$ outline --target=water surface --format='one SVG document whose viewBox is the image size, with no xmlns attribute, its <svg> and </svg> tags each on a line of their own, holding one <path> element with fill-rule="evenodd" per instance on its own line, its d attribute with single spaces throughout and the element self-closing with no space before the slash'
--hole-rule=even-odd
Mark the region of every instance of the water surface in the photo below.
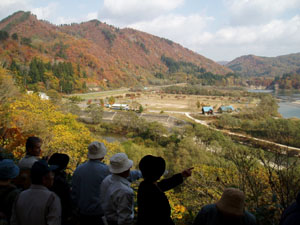
<svg viewBox="0 0 300 225">
<path fill-rule="evenodd" d="M 295 117 L 300 119 L 300 104 L 295 103 L 296 101 L 300 101 L 300 91 L 290 91 L 282 90 L 278 91 L 268 90 L 247 90 L 250 92 L 269 93 L 270 93 L 279 100 L 279 104 L 278 102 L 279 107 L 278 112 L 285 118 L 291 118 Z"/>
</svg>

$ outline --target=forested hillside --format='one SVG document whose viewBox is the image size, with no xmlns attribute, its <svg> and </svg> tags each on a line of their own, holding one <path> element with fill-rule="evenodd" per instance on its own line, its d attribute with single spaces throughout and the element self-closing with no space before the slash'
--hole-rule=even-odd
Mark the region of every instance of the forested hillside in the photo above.
<svg viewBox="0 0 300 225">
<path fill-rule="evenodd" d="M 131 29 L 120 29 L 96 20 L 76 24 L 56 26 L 46 21 L 39 20 L 29 12 L 18 12 L 0 21 L 0 64 L 14 73 L 19 83 L 31 89 L 52 89 L 67 93 L 84 91 L 88 88 L 96 91 L 98 86 L 102 89 L 111 87 L 130 86 L 171 82 L 179 82 L 175 79 L 169 79 L 170 70 L 162 59 L 162 55 L 168 57 L 176 62 L 190 63 L 206 72 L 221 75 L 231 72 L 231 70 L 216 63 L 169 40 Z M 163 74 L 165 78 L 162 82 L 154 75 L 158 73 Z"/>
<path fill-rule="evenodd" d="M 284 74 L 282 77 L 276 77 L 270 86 L 271 87 L 273 88 L 277 85 L 279 89 L 300 89 L 300 69 L 297 71 Z"/>
<path fill-rule="evenodd" d="M 226 64 L 226 67 L 230 68 L 235 72 L 247 77 L 258 76 L 273 77 L 277 76 L 281 76 L 286 73 L 289 73 L 296 70 L 300 68 L 300 53 L 295 53 L 297 54 L 292 54 L 275 57 L 262 57 L 253 55 L 241 56 Z"/>
</svg>

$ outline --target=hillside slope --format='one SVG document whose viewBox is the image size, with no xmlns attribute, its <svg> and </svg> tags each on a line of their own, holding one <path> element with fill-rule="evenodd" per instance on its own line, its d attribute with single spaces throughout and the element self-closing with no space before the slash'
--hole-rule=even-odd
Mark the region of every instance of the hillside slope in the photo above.
<svg viewBox="0 0 300 225">
<path fill-rule="evenodd" d="M 11 64 L 13 59 L 20 65 L 29 66 L 29 63 L 35 56 L 45 62 L 55 63 L 60 62 L 71 62 L 74 68 L 78 67 L 78 77 L 79 82 L 85 81 L 88 85 L 117 87 L 122 86 L 132 86 L 136 84 L 148 84 L 154 77 L 154 73 L 167 73 L 168 67 L 162 62 L 161 58 L 163 55 L 171 58 L 177 61 L 190 62 L 204 69 L 208 72 L 224 75 L 233 71 L 218 64 L 213 61 L 185 48 L 178 44 L 166 39 L 128 28 L 120 29 L 99 21 L 94 20 L 77 24 L 55 26 L 46 21 L 39 20 L 29 12 L 24 12 L 20 11 L 4 19 L 0 23 L 0 30 L 7 32 L 11 38 L 5 41 L 0 43 L 0 63 L 7 65 Z"/>
<path fill-rule="evenodd" d="M 281 76 L 286 73 L 296 70 L 300 68 L 300 53 L 291 54 L 275 57 L 261 57 L 253 55 L 242 56 L 235 59 L 227 64 L 225 66 L 244 76 L 270 76 L 274 77 L 277 76 Z"/>
</svg>

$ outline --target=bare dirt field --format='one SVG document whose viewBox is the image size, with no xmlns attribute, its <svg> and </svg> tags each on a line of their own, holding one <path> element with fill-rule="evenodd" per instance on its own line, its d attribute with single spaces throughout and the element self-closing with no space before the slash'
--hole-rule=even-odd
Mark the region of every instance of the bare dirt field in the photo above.
<svg viewBox="0 0 300 225">
<path fill-rule="evenodd" d="M 258 100 L 243 98 L 223 97 L 209 96 L 187 95 L 165 94 L 154 94 L 148 93 L 141 96 L 135 100 L 143 105 L 145 109 L 151 110 L 174 111 L 192 112 L 196 112 L 201 110 L 202 106 L 212 106 L 216 110 L 223 105 L 230 105 L 237 109 L 237 108 L 242 109 L 249 107 L 253 107 L 257 104 Z M 197 107 L 197 102 L 200 102 L 199 107 Z"/>
<path fill-rule="evenodd" d="M 230 105 L 234 107 L 234 109 L 246 110 L 250 108 L 254 108 L 259 101 L 258 99 L 243 97 L 229 97 L 209 96 L 189 95 L 169 94 L 165 94 L 154 91 L 133 92 L 122 90 L 122 92 L 112 92 L 114 91 L 94 93 L 91 95 L 84 95 L 84 101 L 79 105 L 83 108 L 87 107 L 87 102 L 90 101 L 90 103 L 99 103 L 99 100 L 102 99 L 106 102 L 110 96 L 114 96 L 115 100 L 115 103 L 125 104 L 129 104 L 129 106 L 137 108 L 140 103 L 143 107 L 145 112 L 174 112 L 172 113 L 181 112 L 198 112 L 202 110 L 202 106 L 212 106 L 216 112 L 218 108 L 223 105 L 227 106 Z M 200 104 L 196 105 L 198 101 Z"/>
</svg>

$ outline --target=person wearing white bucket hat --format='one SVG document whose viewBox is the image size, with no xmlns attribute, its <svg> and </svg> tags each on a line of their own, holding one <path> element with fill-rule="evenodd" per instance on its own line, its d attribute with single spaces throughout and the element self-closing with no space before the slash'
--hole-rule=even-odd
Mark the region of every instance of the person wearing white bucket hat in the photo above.
<svg viewBox="0 0 300 225">
<path fill-rule="evenodd" d="M 104 144 L 95 140 L 94 142 L 90 143 L 88 147 L 88 152 L 87 156 L 89 160 L 77 167 L 73 175 L 72 182 L 72 188 L 71 197 L 73 202 L 77 208 L 79 212 L 80 219 L 80 224 L 101 225 L 101 218 L 103 215 L 103 211 L 101 207 L 100 196 L 100 186 L 105 177 L 109 175 L 110 173 L 107 165 L 102 162 L 106 154 L 107 150 Z"/>
<path fill-rule="evenodd" d="M 100 186 L 105 177 L 112 173 L 111 172 L 108 166 L 102 162 L 107 152 L 107 149 L 103 143 L 97 141 L 93 141 L 88 147 L 88 153 L 87 155 L 89 160 L 77 167 L 73 175 L 72 182 L 72 189 L 71 196 L 73 203 L 79 211 L 80 221 L 81 224 L 95 225 L 99 225 L 103 224 L 101 219 L 104 214 L 101 205 L 101 197 Z M 130 179 L 131 181 L 139 179 L 142 176 L 140 171 L 132 171 L 130 174 Z"/>
<path fill-rule="evenodd" d="M 109 170 L 112 174 L 106 177 L 103 181 L 101 185 L 101 198 L 102 206 L 106 220 L 109 225 L 128 225 L 133 224 L 134 214 L 134 193 L 127 178 L 129 176 L 131 167 L 133 166 L 133 161 L 129 159 L 126 154 L 122 153 L 117 153 L 110 158 Z"/>
</svg>

